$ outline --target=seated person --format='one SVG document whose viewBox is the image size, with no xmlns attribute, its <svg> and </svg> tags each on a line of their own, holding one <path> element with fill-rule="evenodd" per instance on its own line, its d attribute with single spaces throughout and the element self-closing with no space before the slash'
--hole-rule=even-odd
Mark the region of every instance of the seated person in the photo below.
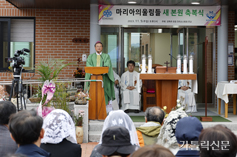
<svg viewBox="0 0 237 157">
<path fill-rule="evenodd" d="M 11 136 L 16 142 L 19 146 L 16 152 L 14 153 L 19 154 L 17 153 L 23 154 L 29 157 L 49 157 L 51 153 L 49 153 L 44 150 L 40 148 L 41 140 L 44 136 L 44 129 L 42 128 L 43 122 L 43 121 L 42 117 L 38 116 L 35 110 L 28 111 L 24 110 L 19 112 L 18 113 L 11 116 L 9 124 L 9 129 L 11 133 Z"/>
<path fill-rule="evenodd" d="M 160 145 L 153 145 L 149 146 L 145 146 L 139 149 L 133 153 L 130 157 L 175 157 L 170 150 Z"/>
<path fill-rule="evenodd" d="M 135 71 L 134 72 L 135 62 L 131 60 L 127 62 L 128 71 L 122 74 L 121 79 L 121 94 L 122 102 L 121 100 L 122 106 L 122 108 L 120 108 L 126 112 L 128 112 L 129 108 L 131 110 L 136 110 L 137 114 L 140 110 L 140 94 L 139 96 L 140 91 L 141 90 L 137 88 L 141 88 L 142 82 L 139 78 L 139 73 Z"/>
<path fill-rule="evenodd" d="M 137 149 L 138 149 L 136 145 L 132 145 L 131 142 L 129 131 L 124 127 L 118 126 L 114 126 L 110 127 L 105 130 L 104 131 L 102 135 L 102 144 L 97 147 L 97 151 L 104 157 L 113 156 L 115 155 L 117 157 L 121 156 L 122 157 L 127 157 L 131 154 Z"/>
<path fill-rule="evenodd" d="M 15 141 L 14 142 L 10 136 L 10 133 L 8 128 L 9 118 L 11 114 L 16 113 L 16 107 L 12 102 L 8 101 L 0 101 L 0 156 L 3 157 L 9 153 L 15 153 L 18 147 Z"/>
<path fill-rule="evenodd" d="M 192 85 L 192 81 L 190 80 L 179 80 L 178 95 L 178 99 L 180 100 L 181 104 L 181 105 L 185 107 L 185 111 L 188 112 L 197 112 L 195 96 L 193 92 L 191 92 Z"/>
<path fill-rule="evenodd" d="M 81 147 L 78 143 L 77 145 L 75 130 L 75 126 L 73 121 L 70 115 L 65 111 L 61 109 L 55 109 L 47 115 L 45 119 L 44 118 L 43 128 L 45 131 L 44 137 L 41 141 L 41 148 L 51 153 L 51 157 L 64 157 L 68 156 L 73 157 L 81 157 Z"/>
<path fill-rule="evenodd" d="M 145 121 L 146 123 L 137 128 L 137 132 L 138 138 L 143 140 L 144 141 L 144 145 L 151 145 L 156 144 L 158 135 L 159 135 L 160 131 L 161 125 L 165 116 L 165 112 L 159 107 L 150 107 L 146 109 L 145 114 Z M 140 146 L 144 146 L 142 145 L 140 144 Z"/>
<path fill-rule="evenodd" d="M 102 143 L 102 136 L 105 130 L 111 127 L 116 126 L 125 127 L 129 132 L 131 141 L 130 139 L 130 143 L 133 145 L 135 145 L 139 148 L 139 144 L 141 143 L 138 138 L 135 126 L 131 118 L 122 110 L 115 110 L 117 111 L 113 111 L 109 112 L 109 115 L 105 119 L 99 144 L 95 146 L 90 156 L 91 157 L 102 157 L 102 156 L 97 150 L 97 149 Z"/>
<path fill-rule="evenodd" d="M 235 134 L 229 129 L 226 127 L 222 125 L 216 125 L 216 126 L 203 129 L 199 137 L 199 143 L 200 153 L 200 157 L 236 157 L 237 151 L 237 138 Z"/>
<path fill-rule="evenodd" d="M 185 156 L 194 157 L 199 157 L 198 140 L 198 138 L 203 128 L 203 127 L 200 121 L 195 117 L 185 117 L 181 119 L 180 119 L 177 124 L 176 127 L 175 135 L 180 149 L 179 150 L 176 155 L 176 157 L 181 157 Z"/>
</svg>

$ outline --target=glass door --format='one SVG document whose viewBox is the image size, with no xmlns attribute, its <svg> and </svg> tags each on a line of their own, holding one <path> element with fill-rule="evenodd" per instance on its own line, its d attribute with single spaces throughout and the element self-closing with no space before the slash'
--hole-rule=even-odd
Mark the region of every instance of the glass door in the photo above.
<svg viewBox="0 0 237 157">
<path fill-rule="evenodd" d="M 153 64 L 158 64 L 163 66 L 166 61 L 170 62 L 171 46 L 171 29 L 169 28 L 160 29 L 148 28 L 126 28 L 124 29 L 123 38 L 123 49 L 124 53 L 123 64 L 125 68 L 124 68 L 122 73 L 127 70 L 127 64 L 126 66 L 127 61 L 132 60 L 135 62 L 135 69 L 138 73 L 139 71 L 138 63 L 141 63 L 141 56 L 144 54 L 147 58 L 150 53 L 152 56 Z"/>
<path fill-rule="evenodd" d="M 111 59 L 113 69 L 117 74 L 118 72 L 118 41 L 119 43 L 118 37 L 119 31 L 117 27 L 102 27 L 101 30 L 101 41 L 103 44 L 103 53 L 109 54 Z"/>
<path fill-rule="evenodd" d="M 207 99 L 207 103 L 212 104 L 214 103 L 214 99 L 213 95 L 215 86 L 214 79 L 214 64 L 213 59 L 214 53 L 213 55 L 215 45 L 214 44 L 214 28 L 206 28 L 202 27 L 204 28 L 189 28 L 188 31 L 189 40 L 188 41 L 188 55 L 193 55 L 194 59 L 194 71 L 197 75 L 198 85 L 198 93 L 196 97 L 196 102 L 200 104 L 206 103 L 205 102 L 205 38 L 208 37 L 207 52 Z"/>
</svg>

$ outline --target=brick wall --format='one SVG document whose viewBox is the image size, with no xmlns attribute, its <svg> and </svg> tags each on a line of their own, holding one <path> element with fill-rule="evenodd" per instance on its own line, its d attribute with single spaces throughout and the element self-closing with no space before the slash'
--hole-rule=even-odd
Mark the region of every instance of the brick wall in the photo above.
<svg viewBox="0 0 237 157">
<path fill-rule="evenodd" d="M 55 58 L 64 59 L 68 62 L 76 62 L 78 58 L 81 58 L 83 53 L 89 55 L 89 43 L 73 43 L 72 39 L 76 37 L 85 38 L 90 38 L 90 10 L 75 10 L 53 9 L 18 9 L 9 3 L 4 0 L 0 0 L 0 16 L 5 17 L 17 16 L 18 17 L 35 17 L 36 22 L 35 31 L 35 61 L 36 65 L 41 61 L 46 61 L 50 58 Z M 59 76 L 59 78 L 67 78 L 72 77 L 73 71 L 76 69 L 77 65 L 70 65 L 63 70 Z M 0 81 L 9 80 L 10 73 L 0 73 Z M 25 78 L 28 78 L 34 74 L 24 74 Z M 40 76 L 37 74 L 32 78 L 36 79 Z M 85 62 L 79 65 L 82 67 L 85 66 Z"/>
<path fill-rule="evenodd" d="M 235 12 L 233 11 L 229 11 L 228 16 L 228 43 L 233 43 L 233 51 L 231 52 L 236 52 L 234 51 L 235 45 Z M 234 80 L 235 78 L 235 67 L 234 65 L 232 66 L 228 66 L 228 80 Z"/>
</svg>

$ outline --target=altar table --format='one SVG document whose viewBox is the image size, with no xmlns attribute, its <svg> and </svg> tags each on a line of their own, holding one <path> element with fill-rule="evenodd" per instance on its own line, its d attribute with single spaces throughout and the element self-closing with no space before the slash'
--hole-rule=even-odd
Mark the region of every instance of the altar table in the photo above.
<svg viewBox="0 0 237 157">
<path fill-rule="evenodd" d="M 233 114 L 236 115 L 236 100 L 237 88 L 237 84 L 233 84 L 226 81 L 222 81 L 224 82 L 218 82 L 217 87 L 216 85 L 215 93 L 218 99 L 218 105 L 219 103 L 218 110 L 218 114 L 221 114 L 221 98 L 225 103 L 225 118 L 229 117 L 228 116 L 228 103 L 229 101 L 228 96 L 229 94 L 233 94 Z"/>
<path fill-rule="evenodd" d="M 174 108 L 177 104 L 176 100 L 177 102 L 178 86 L 178 80 L 193 80 L 192 87 L 192 92 L 197 93 L 197 80 L 196 82 L 197 77 L 196 74 L 182 74 L 164 73 L 158 73 L 154 74 L 140 74 L 140 79 L 143 80 L 155 80 L 156 82 L 155 88 L 156 100 L 156 106 L 158 106 L 162 108 L 165 106 L 167 107 L 167 111 L 165 112 L 169 113 L 173 107 Z"/>
</svg>

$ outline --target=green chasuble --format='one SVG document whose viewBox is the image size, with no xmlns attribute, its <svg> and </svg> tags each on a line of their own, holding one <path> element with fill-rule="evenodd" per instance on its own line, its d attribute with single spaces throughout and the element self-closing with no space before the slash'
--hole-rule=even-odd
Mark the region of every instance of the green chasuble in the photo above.
<svg viewBox="0 0 237 157">
<path fill-rule="evenodd" d="M 112 66 L 111 60 L 109 55 L 104 53 L 101 54 L 102 57 L 99 59 L 97 59 L 97 56 L 99 56 L 95 53 L 91 54 L 88 57 L 86 64 L 87 67 L 96 67 L 97 65 L 97 60 L 100 60 L 100 66 L 102 67 L 103 65 L 107 67 L 109 67 L 109 71 L 107 74 L 101 75 L 103 76 L 104 90 L 106 106 L 108 103 L 108 101 L 112 99 L 113 100 L 115 99 L 114 84 L 114 78 Z M 85 82 L 84 90 L 86 91 L 89 90 L 90 84 L 90 82 Z M 90 73 L 86 73 L 85 78 L 85 80 L 90 80 L 91 75 Z"/>
</svg>

